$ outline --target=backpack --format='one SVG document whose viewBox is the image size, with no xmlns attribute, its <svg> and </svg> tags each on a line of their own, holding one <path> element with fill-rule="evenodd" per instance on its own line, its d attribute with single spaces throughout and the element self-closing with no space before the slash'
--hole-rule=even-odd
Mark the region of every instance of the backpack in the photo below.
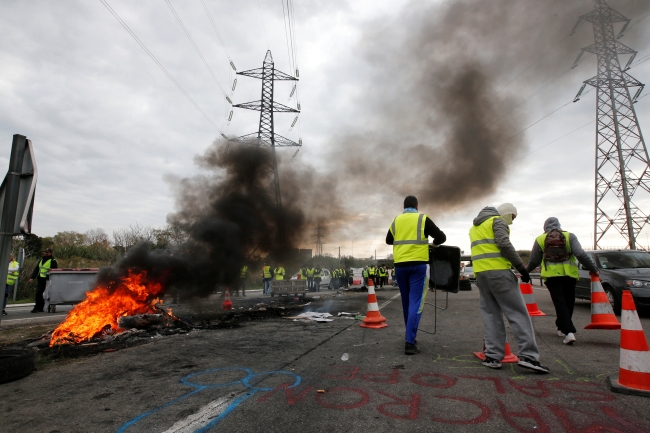
<svg viewBox="0 0 650 433">
<path fill-rule="evenodd" d="M 548 233 L 545 239 L 543 248 L 544 260 L 551 262 L 563 262 L 569 260 L 571 254 L 566 242 L 566 238 L 561 230 L 557 229 L 551 229 Z"/>
</svg>

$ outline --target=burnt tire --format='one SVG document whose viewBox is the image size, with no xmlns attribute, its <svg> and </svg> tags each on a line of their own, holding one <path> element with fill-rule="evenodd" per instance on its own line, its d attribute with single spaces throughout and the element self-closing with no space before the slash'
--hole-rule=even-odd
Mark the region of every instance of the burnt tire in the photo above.
<svg viewBox="0 0 650 433">
<path fill-rule="evenodd" d="M 603 285 L 603 289 L 607 296 L 613 309 L 615 315 L 621 315 L 622 303 L 622 295 L 617 293 L 613 288 L 607 285 Z"/>
<path fill-rule="evenodd" d="M 35 356 L 33 350 L 0 350 L 0 383 L 6 383 L 20 379 L 30 374 L 35 369 Z"/>
</svg>

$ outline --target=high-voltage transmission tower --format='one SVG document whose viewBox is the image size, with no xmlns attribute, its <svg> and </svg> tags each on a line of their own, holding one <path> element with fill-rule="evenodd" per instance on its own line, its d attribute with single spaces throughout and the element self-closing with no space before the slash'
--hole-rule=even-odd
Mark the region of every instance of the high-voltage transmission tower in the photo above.
<svg viewBox="0 0 650 433">
<path fill-rule="evenodd" d="M 648 221 L 648 215 L 634 203 L 635 193 L 638 203 L 647 198 L 650 191 L 650 170 L 648 153 L 633 105 L 645 86 L 626 72 L 629 68 L 637 52 L 617 41 L 614 32 L 614 23 L 625 23 L 619 34 L 620 38 L 631 21 L 614 10 L 603 0 L 596 0 L 592 11 L 580 17 L 573 30 L 572 35 L 583 20 L 593 24 L 595 43 L 584 48 L 576 60 L 574 68 L 585 51 L 597 55 L 597 75 L 585 81 L 575 100 L 579 98 L 586 85 L 595 86 L 597 93 L 596 158 L 595 167 L 595 198 L 594 249 L 604 248 L 603 236 L 613 227 L 627 241 L 629 249 L 636 249 L 638 237 Z M 621 67 L 618 55 L 631 55 L 625 67 Z M 638 88 L 632 97 L 631 88 Z"/>
<path fill-rule="evenodd" d="M 276 155 L 276 147 L 300 147 L 303 143 L 296 143 L 274 132 L 274 112 L 281 112 L 299 113 L 299 110 L 278 103 L 273 100 L 275 81 L 298 81 L 298 78 L 289 75 L 275 69 L 271 51 L 268 50 L 261 68 L 238 72 L 236 74 L 262 79 L 262 86 L 261 99 L 256 101 L 233 105 L 235 107 L 260 111 L 259 128 L 257 132 L 232 139 L 229 141 L 245 143 L 254 143 L 258 146 L 265 146 L 270 148 L 272 159 L 272 163 L 267 172 L 268 185 L 265 189 L 280 212 L 282 205 Z"/>
<path fill-rule="evenodd" d="M 323 254 L 323 246 L 324 244 L 322 240 L 324 236 L 322 230 L 320 223 L 318 223 L 317 227 L 313 228 L 316 232 L 316 234 L 312 237 L 316 238 L 314 244 L 315 242 L 316 247 L 315 256 L 322 256 Z"/>
</svg>

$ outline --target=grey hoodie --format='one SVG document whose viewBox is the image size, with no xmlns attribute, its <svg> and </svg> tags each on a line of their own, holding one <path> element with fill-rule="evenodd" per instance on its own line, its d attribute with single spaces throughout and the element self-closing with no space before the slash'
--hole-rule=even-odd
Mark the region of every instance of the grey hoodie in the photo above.
<svg viewBox="0 0 650 433">
<path fill-rule="evenodd" d="M 571 252 L 583 266 L 593 273 L 599 272 L 592 259 L 585 252 L 574 233 L 569 233 L 569 239 Z M 543 250 L 536 240 L 535 241 L 531 253 L 530 260 L 526 268 L 529 273 L 538 266 L 540 265 L 544 257 Z M 559 220 L 554 217 L 549 217 L 544 224 L 544 232 L 547 233 L 551 230 L 555 229 L 562 230 Z"/>
<path fill-rule="evenodd" d="M 511 262 L 514 267 L 520 272 L 525 269 L 522 261 L 509 239 L 509 230 L 507 225 L 502 218 L 495 218 L 492 227 L 494 232 L 496 245 L 497 245 L 502 255 Z M 490 218 L 496 216 L 501 216 L 495 207 L 484 207 L 473 221 L 473 226 L 478 226 Z"/>
</svg>

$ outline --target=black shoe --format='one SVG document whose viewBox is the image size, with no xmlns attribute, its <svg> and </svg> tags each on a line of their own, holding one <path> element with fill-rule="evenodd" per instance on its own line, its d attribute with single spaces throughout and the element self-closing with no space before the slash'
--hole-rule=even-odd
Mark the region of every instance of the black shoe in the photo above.
<svg viewBox="0 0 650 433">
<path fill-rule="evenodd" d="M 530 369 L 540 373 L 549 373 L 549 369 L 546 367 L 542 365 L 537 361 L 528 358 L 522 357 L 521 356 L 519 362 L 518 360 L 518 365 L 524 368 Z"/>
<path fill-rule="evenodd" d="M 244 297 L 248 296 L 244 293 L 242 293 L 242 296 Z"/>
<path fill-rule="evenodd" d="M 31 310 L 31 313 L 35 313 L 42 312 L 42 310 L 40 311 L 34 308 L 34 309 Z"/>
<path fill-rule="evenodd" d="M 2 310 L 2 315 L 5 316 L 9 314 L 4 310 Z"/>
<path fill-rule="evenodd" d="M 405 345 L 405 352 L 404 350 L 405 355 L 413 355 L 421 352 L 419 348 L 414 344 L 413 344 L 406 342 Z"/>
<path fill-rule="evenodd" d="M 501 362 L 493 358 L 485 356 L 487 357 L 482 361 L 481 362 L 482 365 L 493 369 L 500 369 L 503 367 L 502 366 Z"/>
</svg>

